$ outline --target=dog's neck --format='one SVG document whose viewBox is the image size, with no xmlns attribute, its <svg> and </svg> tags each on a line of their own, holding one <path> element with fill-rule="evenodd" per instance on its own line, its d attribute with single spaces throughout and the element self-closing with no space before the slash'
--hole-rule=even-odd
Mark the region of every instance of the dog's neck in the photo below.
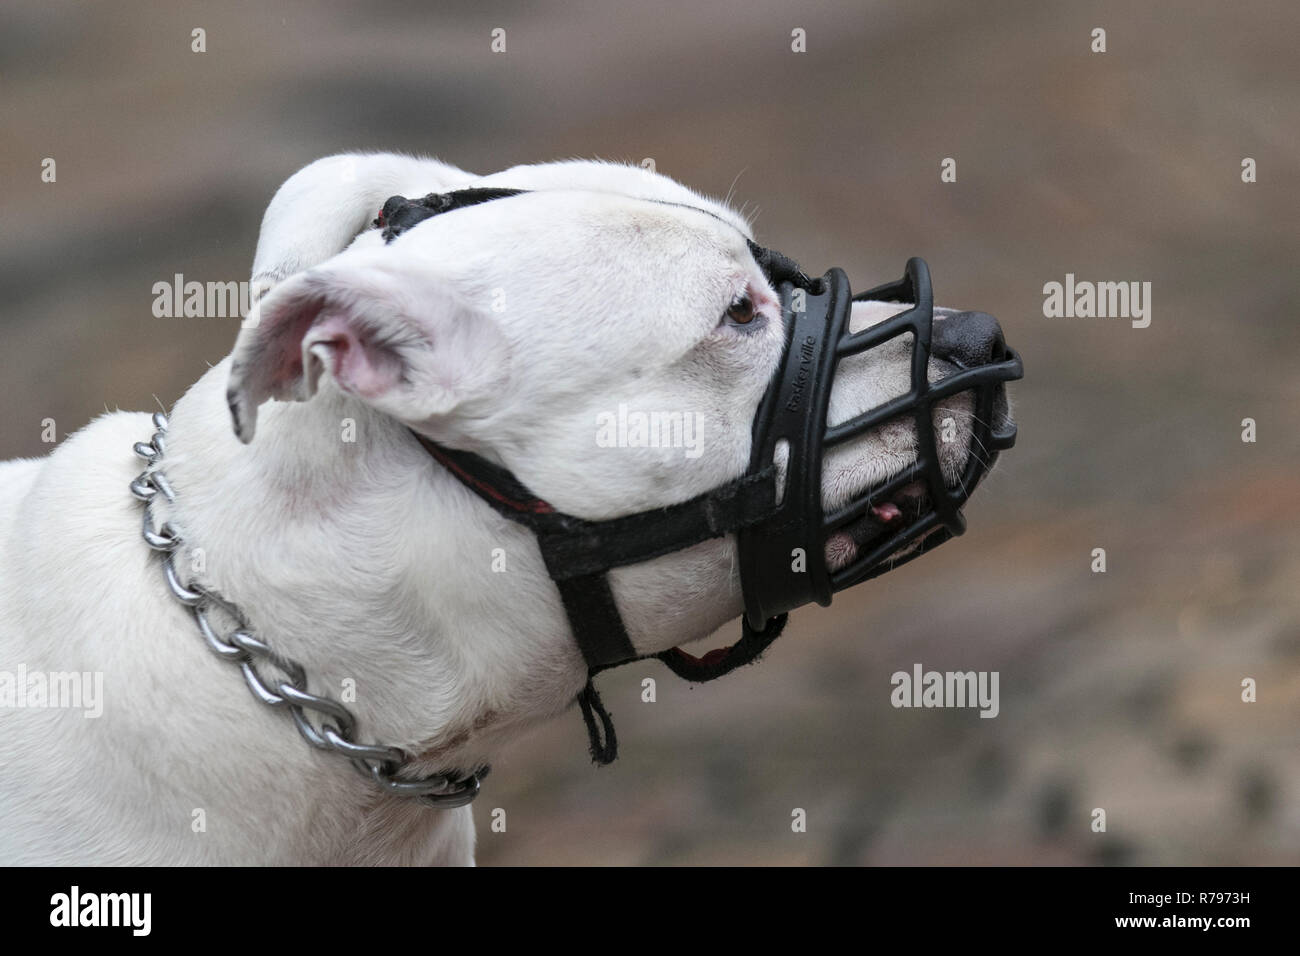
<svg viewBox="0 0 1300 956">
<path fill-rule="evenodd" d="M 272 403 L 263 407 L 256 441 L 245 447 L 233 437 L 223 399 L 226 362 L 208 372 L 174 408 L 163 467 L 178 494 L 171 517 L 190 549 L 202 549 L 203 580 L 244 611 L 251 625 L 277 652 L 303 663 L 316 690 L 344 699 L 359 719 L 359 738 L 395 745 L 421 756 L 421 770 L 470 769 L 490 760 L 497 747 L 521 728 L 567 708 L 585 680 L 584 669 L 528 531 L 500 519 L 438 466 L 401 425 L 327 386 L 310 403 Z M 287 720 L 283 731 L 295 746 L 304 746 Z M 354 772 L 340 758 L 338 773 Z"/>
<path fill-rule="evenodd" d="M 357 740 L 401 747 L 415 757 L 414 773 L 469 770 L 490 762 L 500 747 L 534 725 L 569 708 L 588 675 L 531 531 L 498 515 L 431 458 L 407 428 L 325 383 L 311 402 L 264 404 L 256 438 L 246 447 L 233 436 L 225 397 L 228 361 L 213 367 L 172 410 L 163 468 L 176 492 L 176 502 L 157 517 L 171 520 L 186 543 L 181 566 L 241 609 L 255 633 L 308 671 L 310 689 L 342 700 L 358 718 Z M 627 630 L 638 653 L 650 653 L 706 635 L 741 612 L 730 539 L 714 539 L 665 559 L 617 570 L 613 578 Z M 308 792 L 341 821 L 355 820 L 357 833 L 426 833 L 425 846 L 465 840 L 463 815 L 433 812 L 375 790 L 342 759 L 325 758 L 308 748 L 286 718 L 271 751 L 284 761 L 249 786 Z M 232 696 L 246 694 L 237 670 L 210 657 L 214 680 L 228 680 Z M 391 863 L 420 840 L 403 838 L 365 859 Z M 339 858 L 357 859 L 347 844 L 329 851 Z M 585 744 L 576 725 L 574 746 Z"/>
</svg>

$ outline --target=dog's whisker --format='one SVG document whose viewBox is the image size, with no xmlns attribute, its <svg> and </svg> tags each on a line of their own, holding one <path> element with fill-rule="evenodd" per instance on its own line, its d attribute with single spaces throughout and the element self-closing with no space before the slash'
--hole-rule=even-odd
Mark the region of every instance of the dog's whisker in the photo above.
<svg viewBox="0 0 1300 956">
<path fill-rule="evenodd" d="M 736 185 L 741 177 L 746 172 L 749 167 L 745 166 L 737 173 L 730 186 L 723 202 L 724 205 L 730 206 Z"/>
</svg>

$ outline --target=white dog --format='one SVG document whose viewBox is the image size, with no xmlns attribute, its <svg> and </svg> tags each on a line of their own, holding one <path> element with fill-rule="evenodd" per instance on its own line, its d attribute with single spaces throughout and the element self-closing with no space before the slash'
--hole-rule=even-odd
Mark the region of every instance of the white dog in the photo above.
<svg viewBox="0 0 1300 956">
<path fill-rule="evenodd" d="M 321 159 L 289 178 L 265 211 L 252 277 L 271 286 L 227 359 L 204 374 L 171 411 L 164 463 L 176 499 L 156 509 L 185 539 L 179 567 L 244 610 L 255 633 L 307 669 L 313 688 L 337 697 L 352 688 L 360 739 L 404 747 L 426 772 L 487 764 L 503 742 L 571 706 L 587 674 L 531 532 L 500 517 L 422 451 L 410 430 L 505 465 L 559 510 L 597 520 L 673 503 L 737 477 L 748 465 L 753 414 L 783 350 L 780 303 L 747 247 L 749 225 L 731 209 L 644 169 L 589 161 L 526 166 L 481 178 L 439 162 L 390 154 Z M 141 506 L 127 490 L 142 466 L 131 449 L 154 432 L 148 414 L 119 412 L 100 417 L 45 458 L 0 464 L 0 674 L 51 674 L 74 671 L 102 676 L 102 715 L 38 706 L 0 706 L 0 862 L 90 864 L 472 864 L 474 837 L 470 807 L 440 811 L 381 791 L 340 758 L 305 746 L 285 714 L 253 699 L 236 669 L 211 655 L 141 539 Z M 708 635 L 743 610 L 731 536 L 611 573 L 614 592 L 636 650 L 649 653 Z M 911 463 L 917 451 L 911 424 L 889 424 L 828 455 L 823 490 L 829 506 Z M 902 340 L 843 363 L 832 392 L 831 421 L 843 420 L 908 389 L 909 345 Z M 700 454 L 670 446 L 598 447 L 597 423 L 620 408 L 684 410 L 700 426 Z M 472 186 L 514 187 L 534 191 L 428 219 L 387 246 L 371 222 L 389 195 L 417 196 Z M 900 305 L 855 304 L 854 328 L 881 321 Z M 943 468 L 954 479 L 967 455 L 967 440 L 945 443 Z M 967 429 L 971 403 L 960 394 L 946 408 Z M 732 307 L 748 298 L 752 317 Z"/>
</svg>

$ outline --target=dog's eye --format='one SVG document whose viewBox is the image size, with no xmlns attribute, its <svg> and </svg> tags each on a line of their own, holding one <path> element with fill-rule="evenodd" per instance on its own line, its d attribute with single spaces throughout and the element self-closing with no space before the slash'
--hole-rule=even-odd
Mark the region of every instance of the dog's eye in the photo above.
<svg viewBox="0 0 1300 956">
<path fill-rule="evenodd" d="M 742 294 L 735 299 L 725 312 L 725 318 L 732 323 L 742 325 L 749 324 L 755 317 L 755 313 L 753 301 L 748 294 Z"/>
</svg>

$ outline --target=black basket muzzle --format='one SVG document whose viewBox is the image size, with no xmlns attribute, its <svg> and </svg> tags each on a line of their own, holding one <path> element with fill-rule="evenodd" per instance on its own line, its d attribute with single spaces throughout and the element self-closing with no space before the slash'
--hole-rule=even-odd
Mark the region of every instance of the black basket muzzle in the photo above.
<svg viewBox="0 0 1300 956">
<path fill-rule="evenodd" d="M 779 292 L 788 335 L 785 354 L 759 407 L 754 424 L 750 472 L 775 462 L 781 442 L 789 444 L 780 502 L 769 518 L 738 531 L 739 562 L 747 621 L 753 628 L 782 613 L 812 602 L 828 606 L 832 594 L 907 562 L 965 530 L 961 509 L 1000 451 L 1013 446 L 1017 431 L 1007 412 L 1004 383 L 1023 377 L 1021 358 L 998 337 L 989 363 L 956 371 L 934 383 L 929 382 L 934 300 L 927 266 L 921 258 L 910 258 L 903 278 L 853 296 L 845 272 L 833 267 L 820 279 L 808 280 L 789 259 L 755 247 L 755 254 Z M 917 459 L 909 468 L 859 493 L 827 515 L 823 509 L 822 472 L 826 450 L 857 439 L 889 421 L 910 419 L 916 431 Z M 910 391 L 828 428 L 827 413 L 838 364 L 905 334 L 912 338 Z M 847 565 L 832 572 L 825 559 L 829 536 L 864 518 L 871 509 L 917 481 L 923 482 L 925 507 L 865 546 Z M 964 473 L 951 487 L 944 478 L 932 417 L 935 404 L 965 390 L 972 393 L 972 427 Z M 910 302 L 910 309 L 857 333 L 849 332 L 852 301 Z"/>
<path fill-rule="evenodd" d="M 834 267 L 819 279 L 810 279 L 788 258 L 750 242 L 750 250 L 780 295 L 788 339 L 782 359 L 754 416 L 751 462 L 745 474 L 685 501 L 597 522 L 557 511 L 508 470 L 473 453 L 444 446 L 417 432 L 414 437 L 455 477 L 501 515 L 532 529 L 588 670 L 589 680 L 578 696 L 595 761 L 608 764 L 618 752 L 612 723 L 590 679 L 604 669 L 641 658 L 630 640 L 607 575 L 612 569 L 643 562 L 730 534 L 737 534 L 745 610 L 740 641 L 697 658 L 678 647 L 651 654 L 690 681 L 710 681 L 757 659 L 782 631 L 788 611 L 811 602 L 829 605 L 832 594 L 905 562 L 965 530 L 960 508 L 1001 451 L 1012 446 L 1016 432 L 1006 413 L 1004 382 L 1022 378 L 1021 358 L 998 338 L 990 360 L 970 369 L 950 360 L 956 371 L 932 385 L 928 379 L 932 340 L 933 302 L 927 265 L 919 258 L 909 260 L 904 278 L 853 297 L 844 271 Z M 822 509 L 822 475 L 825 450 L 854 440 L 889 421 L 912 419 L 919 449 L 915 463 L 885 481 L 863 490 L 828 516 Z M 827 428 L 827 414 L 838 363 L 908 333 L 913 338 L 910 391 L 840 424 Z M 846 567 L 831 571 L 825 559 L 827 539 L 918 480 L 926 490 L 918 515 L 869 543 Z M 388 243 L 429 217 L 522 194 L 516 189 L 476 188 L 418 198 L 390 197 L 374 224 Z M 932 419 L 935 403 L 964 390 L 973 393 L 973 426 L 965 472 L 952 487 L 945 484 Z M 853 335 L 848 330 L 853 300 L 893 301 L 911 304 L 903 313 Z M 776 449 L 783 442 L 789 445 L 784 475 L 779 474 Z"/>
</svg>

